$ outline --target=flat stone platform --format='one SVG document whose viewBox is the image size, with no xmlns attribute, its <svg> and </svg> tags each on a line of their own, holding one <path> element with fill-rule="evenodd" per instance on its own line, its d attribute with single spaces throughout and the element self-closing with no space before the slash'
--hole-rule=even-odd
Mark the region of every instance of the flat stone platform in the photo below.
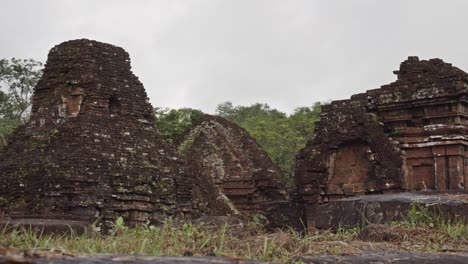
<svg viewBox="0 0 468 264">
<path fill-rule="evenodd" d="M 468 192 L 464 191 L 445 193 L 428 192 L 383 194 L 355 196 L 326 203 L 318 206 L 315 222 L 315 227 L 321 229 L 335 229 L 341 227 L 345 227 L 364 226 L 368 224 L 383 224 L 395 221 L 404 220 L 414 204 L 426 207 L 434 213 L 441 214 L 450 219 L 460 219 L 468 223 Z"/>
<path fill-rule="evenodd" d="M 89 231 L 92 232 L 92 229 L 88 222 L 71 220 L 55 219 L 23 218 L 25 219 L 16 219 L 4 220 L 0 221 L 0 230 L 10 230 L 22 228 L 45 234 L 71 234 L 71 233 L 79 235 Z"/>
</svg>

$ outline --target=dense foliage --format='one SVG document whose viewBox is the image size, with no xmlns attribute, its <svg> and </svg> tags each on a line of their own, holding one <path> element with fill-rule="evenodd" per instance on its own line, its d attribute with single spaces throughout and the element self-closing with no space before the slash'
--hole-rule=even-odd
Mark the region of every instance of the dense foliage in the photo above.
<svg viewBox="0 0 468 264">
<path fill-rule="evenodd" d="M 273 108 L 266 104 L 257 103 L 249 106 L 234 106 L 230 101 L 217 105 L 216 114 L 236 123 L 247 130 L 251 134 L 270 156 L 288 175 L 292 176 L 295 156 L 298 152 L 313 135 L 314 122 L 319 120 L 320 104 L 316 103 L 309 107 L 299 107 L 290 115 Z M 0 147 L 6 144 L 7 137 L 19 125 L 28 119 L 33 89 L 42 74 L 42 63 L 30 59 L 22 60 L 14 58 L 10 60 L 0 59 Z M 173 109 L 163 108 L 155 108 L 156 124 L 164 138 L 171 142 L 178 138 L 198 120 L 204 115 L 202 111 L 190 108 Z"/>
<path fill-rule="evenodd" d="M 167 141 L 172 142 L 178 138 L 198 120 L 203 117 L 204 113 L 202 111 L 190 108 L 172 109 L 164 108 L 160 108 L 156 107 L 154 111 L 156 118 L 156 125 L 162 135 Z"/>
<path fill-rule="evenodd" d="M 216 113 L 221 116 L 236 123 L 247 130 L 257 141 L 270 156 L 274 162 L 280 166 L 292 179 L 295 157 L 299 150 L 304 147 L 306 143 L 313 135 L 314 123 L 320 119 L 320 103 L 316 103 L 309 107 L 302 107 L 296 108 L 292 114 L 288 115 L 276 109 L 270 108 L 268 104 L 262 104 L 258 103 L 248 106 L 235 106 L 230 102 L 225 102 L 217 106 Z"/>
<path fill-rule="evenodd" d="M 217 105 L 216 114 L 236 123 L 248 131 L 257 141 L 269 155 L 275 163 L 279 165 L 288 175 L 292 179 L 295 156 L 299 151 L 313 135 L 314 123 L 320 119 L 320 103 L 316 103 L 309 107 L 300 107 L 295 109 L 293 113 L 289 115 L 276 109 L 272 108 L 267 104 L 262 104 L 258 103 L 248 106 L 234 106 L 230 101 Z M 155 113 L 157 120 L 157 126 L 161 133 L 170 143 L 179 137 L 197 121 L 204 114 L 199 110 L 188 108 L 176 109 L 156 108 Z"/>
<path fill-rule="evenodd" d="M 4 59 L 0 59 L 0 147 L 6 144 L 7 136 L 21 123 L 28 119 L 31 102 L 31 96 L 34 88 L 42 73 L 42 63 L 31 59 L 24 59 L 24 60 L 12 58 L 11 60 Z"/>
<path fill-rule="evenodd" d="M 248 106 L 234 106 L 230 101 L 217 105 L 216 114 L 236 123 L 248 131 L 257 141 L 269 155 L 275 163 L 279 165 L 288 175 L 292 180 L 293 169 L 296 155 L 300 149 L 304 147 L 306 143 L 313 135 L 314 123 L 320 119 L 320 103 L 316 103 L 309 107 L 300 107 L 295 109 L 293 113 L 289 115 L 276 109 L 272 108 L 267 104 L 262 104 L 258 103 Z M 164 138 L 170 142 L 175 140 L 191 127 L 191 125 L 204 115 L 202 111 L 190 108 L 175 109 L 161 108 L 156 108 L 155 113 L 157 120 L 157 126 Z"/>
</svg>

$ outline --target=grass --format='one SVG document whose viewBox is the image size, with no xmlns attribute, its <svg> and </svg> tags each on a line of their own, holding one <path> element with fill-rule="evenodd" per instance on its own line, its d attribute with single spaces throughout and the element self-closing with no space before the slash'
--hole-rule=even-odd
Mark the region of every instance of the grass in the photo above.
<svg viewBox="0 0 468 264">
<path fill-rule="evenodd" d="M 325 231 L 325 232 L 304 236 L 292 230 L 269 233 L 265 232 L 262 226 L 253 222 L 249 223 L 245 226 L 230 226 L 226 225 L 216 227 L 203 225 L 196 225 L 188 224 L 176 225 L 171 219 L 167 219 L 161 226 L 146 225 L 129 228 L 119 221 L 115 225 L 115 230 L 110 234 L 105 236 L 96 234 L 90 235 L 47 235 L 28 230 L 20 229 L 9 232 L 5 230 L 0 234 L 0 247 L 6 247 L 26 249 L 45 249 L 70 253 L 91 254 L 105 253 L 118 254 L 137 254 L 153 256 L 201 256 L 212 255 L 236 258 L 245 258 L 286 263 L 292 263 L 295 257 L 302 255 L 316 255 L 322 253 L 339 254 L 346 250 L 346 241 L 351 241 L 356 235 L 356 229 L 344 229 L 338 232 Z"/>
<path fill-rule="evenodd" d="M 459 251 L 457 250 L 468 252 L 468 224 L 458 217 L 453 218 L 448 218 L 441 212 L 439 208 L 432 206 L 426 206 L 418 204 L 413 204 L 404 221 L 392 223 L 393 227 L 408 231 L 409 234 L 402 235 L 402 241 L 407 243 L 412 241 L 417 242 L 412 245 L 414 249 L 422 251 Z"/>
<path fill-rule="evenodd" d="M 19 229 L 10 231 L 4 230 L 0 233 L 0 247 L 66 252 L 68 254 L 96 254 L 100 253 L 121 254 L 137 254 L 153 256 L 201 256 L 212 255 L 236 258 L 244 258 L 285 263 L 294 263 L 298 256 L 326 254 L 340 255 L 345 254 L 357 254 L 367 249 L 426 251 L 434 252 L 451 251 L 468 251 L 468 226 L 460 221 L 447 221 L 440 217 L 436 217 L 423 208 L 416 208 L 410 211 L 406 220 L 391 225 L 393 231 L 401 235 L 394 241 L 376 241 L 368 242 L 357 239 L 360 228 L 341 228 L 335 231 L 313 231 L 306 235 L 302 235 L 292 230 L 268 232 L 257 222 L 253 221 L 243 226 L 215 226 L 184 224 L 177 224 L 169 218 L 160 226 L 145 225 L 132 228 L 126 227 L 121 218 L 116 221 L 113 232 L 106 236 L 97 234 L 85 235 L 47 235 L 29 230 Z"/>
</svg>

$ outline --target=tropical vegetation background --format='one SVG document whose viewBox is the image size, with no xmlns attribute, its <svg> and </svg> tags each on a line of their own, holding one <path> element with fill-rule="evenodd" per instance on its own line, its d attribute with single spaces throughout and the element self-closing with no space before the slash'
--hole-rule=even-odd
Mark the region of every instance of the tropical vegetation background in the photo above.
<svg viewBox="0 0 468 264">
<path fill-rule="evenodd" d="M 320 112 L 320 102 L 313 103 L 309 106 L 298 107 L 292 113 L 288 114 L 277 109 L 271 107 L 266 103 L 256 103 L 248 106 L 236 105 L 228 101 L 219 104 L 216 109 L 215 114 L 223 117 L 237 124 L 247 130 L 257 141 L 270 156 L 272 160 L 282 168 L 291 181 L 292 177 L 295 156 L 299 151 L 313 135 L 314 123 L 319 120 Z M 43 63 L 30 59 L 12 59 L 0 59 L 0 148 L 6 145 L 9 137 L 16 127 L 27 121 L 30 113 L 31 99 L 34 87 L 41 76 L 43 67 Z M 157 118 L 156 126 L 166 140 L 171 143 L 191 127 L 193 123 L 204 115 L 202 111 L 190 108 L 173 109 L 156 107 L 153 112 Z"/>
</svg>

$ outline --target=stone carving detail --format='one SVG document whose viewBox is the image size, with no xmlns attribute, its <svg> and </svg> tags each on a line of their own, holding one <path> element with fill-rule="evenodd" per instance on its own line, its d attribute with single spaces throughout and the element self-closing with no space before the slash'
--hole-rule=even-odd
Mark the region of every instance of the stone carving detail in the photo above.
<svg viewBox="0 0 468 264">
<path fill-rule="evenodd" d="M 266 203 L 286 200 L 288 195 L 285 178 L 282 174 L 278 166 L 274 164 L 253 138 L 243 129 L 222 117 L 206 115 L 179 141 L 179 152 L 187 161 L 192 171 L 196 172 L 193 193 L 196 207 L 202 212 L 213 215 L 238 214 L 251 215 L 262 212 L 265 208 Z"/>
<path fill-rule="evenodd" d="M 131 71 L 129 55 L 120 47 L 84 39 L 65 42 L 53 48 L 49 54 L 42 78 L 36 86 L 33 97 L 32 115 L 28 123 L 17 129 L 6 148 L 0 154 L 0 210 L 10 218 L 46 218 L 84 220 L 90 222 L 100 219 L 105 224 L 112 222 L 119 216 L 123 216 L 130 225 L 148 221 L 156 221 L 161 217 L 190 209 L 190 197 L 191 179 L 183 168 L 183 162 L 179 160 L 175 151 L 163 141 L 154 125 L 152 109 L 143 86 Z"/>
<path fill-rule="evenodd" d="M 322 108 L 321 120 L 317 123 L 314 139 L 298 154 L 296 166 L 296 183 L 299 195 L 305 205 L 305 216 L 309 225 L 314 225 L 315 209 L 318 204 L 352 195 L 375 193 L 383 193 L 404 191 L 465 189 L 468 181 L 468 142 L 466 137 L 468 121 L 467 99 L 468 91 L 468 74 L 439 59 L 420 60 L 416 57 L 411 57 L 401 63 L 399 70 L 394 72 L 399 77 L 395 82 L 354 96 L 347 100 L 334 101 Z"/>
</svg>

